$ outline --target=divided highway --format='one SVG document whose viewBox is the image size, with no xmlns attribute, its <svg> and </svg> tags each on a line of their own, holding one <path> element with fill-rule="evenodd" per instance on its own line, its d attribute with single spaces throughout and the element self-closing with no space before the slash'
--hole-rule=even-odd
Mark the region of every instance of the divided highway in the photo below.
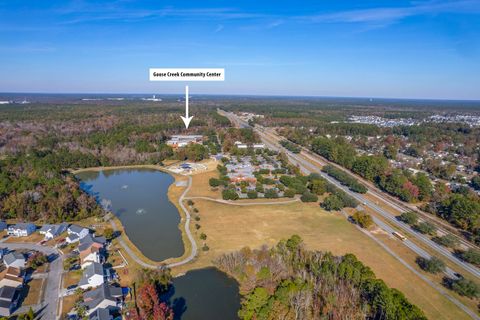
<svg viewBox="0 0 480 320">
<path fill-rule="evenodd" d="M 351 191 L 342 185 L 336 180 L 324 173 L 319 168 L 303 158 L 299 154 L 295 154 L 280 146 L 276 140 L 269 137 L 262 130 L 254 129 L 260 136 L 266 145 L 275 150 L 282 150 L 293 163 L 297 164 L 304 173 L 308 174 L 313 172 L 319 174 L 328 181 L 341 189 L 367 207 L 379 214 L 390 223 L 396 227 L 409 233 L 416 239 L 427 246 L 431 249 L 467 271 L 476 277 L 480 278 L 480 270 L 476 267 L 459 259 L 455 256 L 447 249 L 439 245 L 426 236 L 418 233 L 412 230 L 409 225 L 397 220 L 395 216 L 366 198 L 362 195 Z M 218 111 L 240 127 L 249 127 L 247 123 L 243 121 L 234 114 Z M 408 239 L 405 244 L 415 252 L 421 256 L 428 258 L 430 255 L 424 250 Z M 454 276 L 454 271 L 447 268 L 447 274 Z M 377 222 L 383 227 L 388 227 L 377 218 Z M 393 230 L 390 226 L 386 231 Z"/>
</svg>

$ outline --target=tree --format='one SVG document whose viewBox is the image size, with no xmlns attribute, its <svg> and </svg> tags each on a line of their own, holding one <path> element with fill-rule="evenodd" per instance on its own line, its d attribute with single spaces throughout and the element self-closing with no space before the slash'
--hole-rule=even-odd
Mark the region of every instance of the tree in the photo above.
<svg viewBox="0 0 480 320">
<path fill-rule="evenodd" d="M 217 187 L 221 184 L 220 183 L 219 179 L 214 178 L 210 178 L 209 181 L 209 185 L 212 187 Z"/>
<path fill-rule="evenodd" d="M 115 232 L 111 227 L 107 227 L 107 229 L 106 227 L 103 233 L 103 236 L 109 241 L 113 240 L 113 239 L 115 236 Z"/>
<path fill-rule="evenodd" d="M 432 240 L 441 245 L 450 248 L 454 248 L 458 246 L 458 241 L 456 237 L 450 234 L 442 236 L 432 238 Z"/>
<path fill-rule="evenodd" d="M 443 283 L 446 287 L 458 293 L 459 295 L 464 296 L 471 298 L 476 298 L 480 297 L 480 287 L 474 282 L 470 280 L 466 279 L 462 277 L 459 279 L 452 279 L 445 276 Z"/>
<path fill-rule="evenodd" d="M 42 253 L 37 251 L 37 252 L 34 253 L 28 258 L 27 265 L 29 268 L 36 269 L 45 263 L 49 262 L 48 261 L 47 256 Z"/>
<path fill-rule="evenodd" d="M 309 187 L 310 191 L 315 194 L 320 195 L 321 195 L 326 192 L 326 181 L 322 179 L 315 179 L 310 182 Z"/>
<path fill-rule="evenodd" d="M 436 234 L 436 226 L 429 222 L 422 222 L 415 226 L 415 230 L 423 234 L 434 235 Z"/>
<path fill-rule="evenodd" d="M 471 248 L 466 251 L 460 253 L 459 255 L 461 259 L 465 261 L 473 264 L 477 266 L 480 266 L 480 251 Z"/>
<path fill-rule="evenodd" d="M 429 259 L 422 257 L 418 256 L 416 260 L 417 264 L 421 267 L 420 268 L 427 272 L 435 274 L 444 271 L 446 267 L 445 263 L 441 260 L 435 257 L 432 257 Z"/>
<path fill-rule="evenodd" d="M 325 199 L 321 204 L 322 207 L 328 211 L 337 210 L 339 210 L 343 208 L 343 203 L 341 199 L 336 195 L 329 195 L 329 196 L 325 198 Z"/>
<path fill-rule="evenodd" d="M 318 197 L 317 195 L 312 193 L 308 191 L 306 191 L 301 197 L 301 201 L 304 202 L 314 202 L 318 201 Z"/>
<path fill-rule="evenodd" d="M 206 240 L 207 239 L 207 235 L 205 233 L 201 233 L 200 235 L 200 239 L 202 240 Z"/>
<path fill-rule="evenodd" d="M 153 284 L 145 283 L 138 289 L 137 300 L 137 305 L 139 309 L 139 314 L 142 319 L 163 320 L 173 320 L 173 310 L 164 303 L 160 301 L 158 294 Z"/>
<path fill-rule="evenodd" d="M 471 180 L 471 186 L 476 190 L 480 190 L 480 175 L 478 175 L 474 176 Z"/>
<path fill-rule="evenodd" d="M 222 191 L 222 198 L 225 200 L 238 200 L 239 198 L 239 197 L 235 189 L 230 189 L 230 188 Z"/>
<path fill-rule="evenodd" d="M 356 211 L 352 216 L 352 220 L 363 228 L 367 229 L 372 226 L 374 222 L 373 221 L 372 217 L 370 215 L 363 211 Z"/>
<path fill-rule="evenodd" d="M 418 221 L 418 215 L 416 212 L 412 211 L 407 211 L 409 212 L 404 212 L 399 216 L 398 217 L 399 220 L 406 223 L 410 225 L 415 225 Z"/>
</svg>

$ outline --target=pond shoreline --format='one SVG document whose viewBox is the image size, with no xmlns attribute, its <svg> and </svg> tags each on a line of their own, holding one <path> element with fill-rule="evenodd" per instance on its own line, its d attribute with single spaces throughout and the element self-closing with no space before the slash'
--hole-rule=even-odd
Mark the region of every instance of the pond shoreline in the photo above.
<svg viewBox="0 0 480 320">
<path fill-rule="evenodd" d="M 68 170 L 75 175 L 82 173 L 91 172 L 98 172 L 119 170 L 140 169 L 147 169 L 156 170 L 168 174 L 174 178 L 174 180 L 168 188 L 167 195 L 168 199 L 176 208 L 180 218 L 178 228 L 180 231 L 184 250 L 182 255 L 177 257 L 170 257 L 160 261 L 156 261 L 149 258 L 134 244 L 125 231 L 125 227 L 118 217 L 112 212 L 113 216 L 112 223 L 115 227 L 123 233 L 120 236 L 123 241 L 130 250 L 132 250 L 136 257 L 130 257 L 141 265 L 147 264 L 151 267 L 161 267 L 167 264 L 178 263 L 183 261 L 188 258 L 192 250 L 192 244 L 189 239 L 183 223 L 186 219 L 186 214 L 180 206 L 180 202 L 181 194 L 178 189 L 183 189 L 187 188 L 182 186 L 180 187 L 176 185 L 180 181 L 185 181 L 184 176 L 169 171 L 164 166 L 156 165 L 124 165 L 120 166 L 90 167 L 89 168 L 73 169 Z M 137 258 L 142 261 L 137 261 Z"/>
</svg>

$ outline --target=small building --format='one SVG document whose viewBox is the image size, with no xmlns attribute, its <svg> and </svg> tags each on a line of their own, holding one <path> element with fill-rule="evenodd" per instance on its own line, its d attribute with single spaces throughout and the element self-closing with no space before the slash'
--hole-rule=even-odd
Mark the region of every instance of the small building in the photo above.
<svg viewBox="0 0 480 320">
<path fill-rule="evenodd" d="M 71 243 L 77 242 L 81 239 L 88 235 L 89 235 L 90 231 L 89 229 L 84 227 L 73 224 L 67 228 L 68 237 L 67 235 L 66 242 L 70 244 Z"/>
<path fill-rule="evenodd" d="M 6 267 L 25 268 L 26 264 L 26 260 L 24 254 L 21 253 L 16 251 L 14 251 L 7 254 L 3 257 L 4 265 L 5 263 Z"/>
<path fill-rule="evenodd" d="M 83 288 L 81 289 L 95 288 L 101 285 L 105 282 L 105 276 L 103 266 L 99 263 L 94 262 L 88 265 L 87 265 L 83 272 L 82 277 L 79 283 L 78 282 L 78 287 Z"/>
<path fill-rule="evenodd" d="M 85 251 L 86 250 L 93 246 L 99 249 L 103 249 L 106 243 L 106 238 L 102 236 L 96 237 L 89 234 L 81 239 L 80 238 L 80 243 L 78 248 L 79 252 Z"/>
<path fill-rule="evenodd" d="M 195 144 L 202 143 L 203 141 L 203 136 L 201 135 L 174 135 L 165 143 L 173 148 L 177 148 L 184 147 L 190 144 Z"/>
<path fill-rule="evenodd" d="M 89 316 L 93 314 L 100 309 L 105 309 L 109 310 L 109 313 L 115 312 L 119 312 L 122 307 L 123 303 L 123 297 L 122 288 L 110 285 L 104 283 L 95 289 L 84 293 L 83 296 L 83 304 L 86 308 Z"/>
<path fill-rule="evenodd" d="M 0 316 L 2 316 L 7 317 L 11 315 L 13 311 L 17 306 L 18 300 L 20 295 L 16 288 L 7 286 L 4 286 L 0 288 Z"/>
<path fill-rule="evenodd" d="M 42 227 L 39 231 L 39 233 L 45 236 L 45 240 L 50 240 L 57 237 L 66 231 L 68 227 L 68 223 L 62 223 L 60 224 L 52 224 L 54 225 L 47 224 L 43 226 Z"/>
<path fill-rule="evenodd" d="M 4 221 L 0 221 L 0 231 L 2 231 L 8 228 L 8 226 L 6 222 Z"/>
<path fill-rule="evenodd" d="M 0 287 L 7 286 L 13 287 L 16 288 L 20 288 L 23 286 L 24 282 L 24 273 L 22 269 L 14 267 L 7 267 L 5 271 L 0 274 Z"/>
<path fill-rule="evenodd" d="M 266 146 L 262 143 L 257 143 L 259 144 L 253 144 L 253 148 L 256 149 L 264 149 L 265 147 Z"/>
<path fill-rule="evenodd" d="M 8 227 L 7 232 L 8 235 L 12 235 L 18 237 L 24 237 L 28 236 L 34 232 L 35 232 L 36 228 L 36 226 L 32 223 L 19 223 L 15 225 L 13 225 Z"/>
</svg>

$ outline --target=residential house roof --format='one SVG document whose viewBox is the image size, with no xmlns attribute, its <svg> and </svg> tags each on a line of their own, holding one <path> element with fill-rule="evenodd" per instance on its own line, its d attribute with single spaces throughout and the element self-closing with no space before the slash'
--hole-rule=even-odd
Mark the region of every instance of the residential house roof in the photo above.
<svg viewBox="0 0 480 320">
<path fill-rule="evenodd" d="M 102 264 L 94 262 L 90 264 L 84 269 L 84 271 L 82 277 L 79 283 L 79 286 L 87 285 L 89 283 L 88 280 L 89 279 L 95 275 L 99 275 L 103 277 L 104 275 L 104 270 Z"/>
<path fill-rule="evenodd" d="M 104 283 L 97 288 L 90 291 L 85 292 L 83 296 L 84 300 L 84 305 L 89 309 L 93 309 L 101 303 L 102 301 L 107 300 L 115 301 L 122 296 L 122 292 L 121 287 L 112 286 Z"/>
<path fill-rule="evenodd" d="M 16 288 L 8 286 L 4 286 L 0 288 L 0 300 L 11 301 L 12 301 L 15 295 L 16 289 Z"/>
<path fill-rule="evenodd" d="M 78 234 L 82 232 L 82 230 L 87 229 L 89 229 L 78 225 L 73 224 L 68 228 L 69 232 L 70 232 Z"/>
<path fill-rule="evenodd" d="M 9 253 L 4 256 L 4 262 L 9 265 L 13 263 L 17 260 L 25 260 L 25 256 L 23 254 L 16 251 L 14 251 Z"/>
<path fill-rule="evenodd" d="M 104 308 L 99 308 L 89 316 L 89 320 L 112 320 L 113 318 L 112 314 L 111 316 L 109 310 Z"/>
</svg>

